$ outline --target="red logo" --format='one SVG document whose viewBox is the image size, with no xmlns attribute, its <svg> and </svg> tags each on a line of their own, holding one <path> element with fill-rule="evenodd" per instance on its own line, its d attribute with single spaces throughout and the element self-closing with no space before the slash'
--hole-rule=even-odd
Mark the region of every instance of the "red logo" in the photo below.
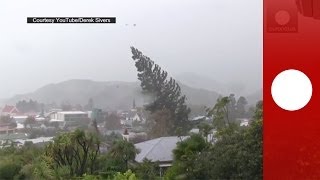
<svg viewBox="0 0 320 180">
<path fill-rule="evenodd" d="M 292 9 L 276 9 L 272 8 L 274 9 L 268 9 L 267 14 L 267 32 L 272 33 L 294 33 L 298 32 L 298 22 L 297 11 Z"/>
</svg>

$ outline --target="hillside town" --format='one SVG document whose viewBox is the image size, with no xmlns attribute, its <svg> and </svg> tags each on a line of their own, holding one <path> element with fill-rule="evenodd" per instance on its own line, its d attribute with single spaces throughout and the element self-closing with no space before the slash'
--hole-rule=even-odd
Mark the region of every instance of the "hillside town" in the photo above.
<svg viewBox="0 0 320 180">
<path fill-rule="evenodd" d="M 212 107 L 200 107 L 187 104 L 187 97 L 181 93 L 181 88 L 177 81 L 171 77 L 167 77 L 167 72 L 144 55 L 137 49 L 131 48 L 138 72 L 138 78 L 141 82 L 141 94 L 149 92 L 149 102 L 137 103 L 135 99 L 127 103 L 130 108 L 124 109 L 109 110 L 98 106 L 93 102 L 98 99 L 88 98 L 86 104 L 72 104 L 64 100 L 59 106 L 55 103 L 47 104 L 31 99 L 21 99 L 14 104 L 6 104 L 0 108 L 0 152 L 5 154 L 11 151 L 10 157 L 19 152 L 22 159 L 29 158 L 24 155 L 27 150 L 31 153 L 41 155 L 37 158 L 15 164 L 8 160 L 4 160 L 5 164 L 0 166 L 0 177 L 45 178 L 53 179 L 62 177 L 67 178 L 77 177 L 86 178 L 87 174 L 94 179 L 114 179 L 118 176 L 131 176 L 124 179 L 131 179 L 137 175 L 140 179 L 176 179 L 176 177 L 183 176 L 187 179 L 214 179 L 224 177 L 228 180 L 232 176 L 241 178 L 246 177 L 261 177 L 262 119 L 262 101 L 258 101 L 254 107 L 248 106 L 248 102 L 245 97 L 232 94 L 225 96 L 220 95 Z M 214 168 L 219 172 L 224 172 L 223 166 L 232 166 L 235 162 L 246 170 L 247 174 L 243 174 L 243 170 L 236 171 L 232 174 L 220 174 L 210 170 Z M 17 166 L 17 170 L 2 176 L 8 166 Z M 221 153 L 225 153 L 229 157 L 235 157 L 229 162 L 225 162 Z M 258 164 L 250 164 L 237 161 L 245 156 L 247 161 L 253 161 Z M 39 163 L 45 164 L 46 169 L 39 168 Z M 50 171 L 51 175 L 45 175 L 44 171 Z M 208 160 L 214 157 L 214 161 Z M 32 166 L 27 170 L 23 169 Z M 61 172 L 64 168 L 65 173 Z"/>
<path fill-rule="evenodd" d="M 82 111 L 74 109 L 68 111 L 64 111 L 61 109 L 51 109 L 47 111 L 43 111 L 37 112 L 33 111 L 27 112 L 22 112 L 14 105 L 6 105 L 2 108 L 0 108 L 1 115 L 0 126 L 0 133 L 1 147 L 11 145 L 10 143 L 13 143 L 18 146 L 24 145 L 18 142 L 30 141 L 34 143 L 41 143 L 41 138 L 44 138 L 43 142 L 51 141 L 52 137 L 60 132 L 68 131 L 72 131 L 79 128 L 86 129 L 95 126 L 92 124 L 96 123 L 99 133 L 104 136 L 114 133 L 121 135 L 124 139 L 129 140 L 137 138 L 141 140 L 135 140 L 140 142 L 147 138 L 147 134 L 145 129 L 147 114 L 142 107 L 135 107 L 135 102 L 134 104 L 132 108 L 128 110 L 121 110 L 109 112 L 98 108 L 93 108 L 89 111 Z M 195 128 L 191 129 L 190 132 L 199 132 L 199 130 L 195 127 L 202 122 L 212 122 L 212 119 L 204 115 L 199 115 L 189 119 Z M 248 126 L 250 119 L 246 118 L 237 118 L 241 126 Z M 112 121 L 112 123 L 108 125 L 108 121 Z M 107 117 L 114 117 L 111 120 Z"/>
<path fill-rule="evenodd" d="M 29 111 L 21 111 L 14 105 L 6 105 L 0 109 L 0 148 L 13 146 L 17 147 L 21 147 L 29 143 L 39 146 L 43 146 L 49 142 L 52 142 L 55 136 L 65 132 L 73 131 L 77 129 L 81 129 L 88 130 L 96 128 L 100 135 L 106 137 L 112 134 L 117 135 L 126 141 L 135 143 L 136 148 L 140 149 L 140 153 L 137 154 L 136 161 L 141 163 L 144 159 L 148 159 L 154 162 L 159 162 L 161 167 L 170 167 L 173 160 L 173 151 L 176 147 L 176 143 L 188 137 L 167 136 L 151 139 L 148 136 L 146 125 L 148 114 L 142 107 L 136 107 L 134 99 L 130 110 L 121 110 L 109 112 L 101 109 L 92 107 L 87 111 L 80 111 L 75 108 L 71 108 L 67 111 L 57 108 L 48 109 L 47 111 L 42 110 L 38 112 L 33 110 Z M 212 118 L 200 114 L 188 120 L 194 125 L 189 133 L 199 133 L 198 125 L 203 122 L 212 123 Z M 237 120 L 241 126 L 248 126 L 250 119 L 246 118 L 238 118 Z M 107 147 L 111 147 L 111 144 L 104 144 L 101 150 L 107 151 Z M 207 138 L 213 139 L 215 131 L 211 131 Z"/>
</svg>

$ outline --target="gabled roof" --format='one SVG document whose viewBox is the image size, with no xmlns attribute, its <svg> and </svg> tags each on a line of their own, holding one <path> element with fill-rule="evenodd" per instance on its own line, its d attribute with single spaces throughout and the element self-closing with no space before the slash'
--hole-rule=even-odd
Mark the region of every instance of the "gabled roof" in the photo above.
<svg viewBox="0 0 320 180">
<path fill-rule="evenodd" d="M 3 113 L 18 113 L 19 112 L 17 108 L 14 106 L 6 105 L 2 110 Z"/>
<path fill-rule="evenodd" d="M 137 113 L 137 111 L 134 111 L 132 110 L 128 112 L 127 117 L 130 119 L 134 118 Z"/>
<path fill-rule="evenodd" d="M 173 161 L 173 150 L 176 148 L 177 144 L 180 140 L 180 138 L 176 136 L 171 136 L 173 137 L 162 137 L 135 144 L 135 147 L 141 151 L 137 155 L 134 161 L 141 162 L 145 159 L 151 160 L 153 162 L 159 161 L 160 162 L 168 162 Z M 183 141 L 184 140 L 188 137 L 181 137 Z"/>
</svg>

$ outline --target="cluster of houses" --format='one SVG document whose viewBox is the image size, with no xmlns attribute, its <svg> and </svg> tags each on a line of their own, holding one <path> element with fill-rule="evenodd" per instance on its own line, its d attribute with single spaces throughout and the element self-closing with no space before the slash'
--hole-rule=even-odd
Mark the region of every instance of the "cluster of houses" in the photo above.
<svg viewBox="0 0 320 180">
<path fill-rule="evenodd" d="M 77 128 L 86 128 L 91 125 L 93 120 L 97 120 L 97 126 L 100 132 L 104 135 L 110 133 L 105 126 L 105 122 L 108 112 L 105 112 L 100 109 L 94 109 L 91 111 L 64 111 L 61 109 L 52 109 L 48 112 L 41 112 L 21 113 L 17 107 L 9 105 L 6 105 L 2 108 L 0 108 L 0 114 L 1 118 L 8 118 L 4 121 L 0 119 L 0 148 L 1 144 L 5 144 L 9 141 L 13 141 L 24 140 L 28 138 L 28 134 L 31 128 L 32 130 L 55 131 L 62 130 L 67 131 L 71 131 Z M 140 125 L 145 123 L 145 119 L 141 111 L 137 108 L 133 108 L 128 111 L 121 111 L 117 112 L 117 117 L 119 117 L 119 123 L 121 126 L 117 129 L 113 129 L 112 132 L 116 132 L 123 135 L 124 130 L 128 129 L 130 130 L 136 124 Z M 134 137 L 136 135 L 130 131 L 130 135 Z M 30 123 L 30 117 L 33 120 Z M 46 141 L 48 139 L 43 139 Z"/>
<path fill-rule="evenodd" d="M 35 122 L 32 126 L 34 128 L 46 129 L 51 128 L 70 130 L 84 126 L 88 126 L 93 119 L 103 119 L 97 122 L 97 127 L 102 134 L 106 135 L 110 134 L 110 130 L 108 131 L 104 124 L 107 113 L 102 111 L 101 109 L 95 109 L 91 111 L 63 111 L 60 109 L 53 109 L 49 112 L 44 113 L 32 114 L 19 113 L 19 110 L 14 106 L 6 105 L 4 108 L 0 109 L 0 115 L 10 117 L 12 122 L 0 122 L 0 148 L 13 143 L 17 146 L 21 146 L 28 142 L 41 145 L 53 140 L 53 137 L 41 137 L 31 138 L 23 130 L 27 128 L 30 128 L 26 121 L 28 117 L 32 116 Z M 180 137 L 175 136 L 169 137 L 163 137 L 147 140 L 147 134 L 143 130 L 139 131 L 134 131 L 133 129 L 141 126 L 146 123 L 146 118 L 141 109 L 135 107 L 130 110 L 117 112 L 121 127 L 118 129 L 114 129 L 111 131 L 122 135 L 123 139 L 135 143 L 135 147 L 139 150 L 139 154 L 137 154 L 135 161 L 138 162 L 143 162 L 144 159 L 148 159 L 154 162 L 158 162 L 160 166 L 160 174 L 168 167 L 172 166 L 173 158 L 173 150 L 175 149 L 178 142 L 188 138 L 188 136 Z M 211 119 L 205 116 L 198 116 L 191 119 L 190 120 L 195 126 L 200 123 L 206 121 L 210 123 Z M 249 119 L 239 119 L 240 126 L 249 126 Z M 215 131 L 212 131 L 207 138 L 214 139 Z M 199 129 L 195 128 L 190 131 L 190 133 L 199 133 Z M 133 141 L 136 138 L 141 139 L 137 142 Z"/>
</svg>

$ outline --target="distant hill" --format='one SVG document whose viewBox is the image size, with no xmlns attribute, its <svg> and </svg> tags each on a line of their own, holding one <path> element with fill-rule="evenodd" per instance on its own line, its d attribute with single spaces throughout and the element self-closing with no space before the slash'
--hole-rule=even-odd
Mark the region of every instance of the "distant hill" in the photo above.
<svg viewBox="0 0 320 180">
<path fill-rule="evenodd" d="M 175 76 L 175 79 L 179 81 L 183 84 L 193 87 L 204 89 L 212 91 L 215 91 L 222 94 L 223 93 L 230 91 L 230 90 L 227 86 L 227 85 L 217 81 L 218 80 L 213 79 L 209 77 L 204 76 L 189 72 L 184 72 L 186 73 L 181 73 Z"/>
<path fill-rule="evenodd" d="M 95 106 L 105 109 L 115 110 L 118 109 L 127 109 L 131 107 L 134 98 L 138 106 L 146 103 L 149 101 L 148 97 L 142 94 L 139 82 L 101 82 L 89 80 L 70 80 L 59 83 L 47 85 L 31 93 L 17 95 L 5 101 L 9 104 L 14 104 L 20 100 L 27 100 L 31 99 L 39 102 L 48 104 L 51 103 L 55 103 L 58 105 L 65 101 L 71 104 L 79 104 L 83 105 L 87 104 L 89 99 L 92 98 L 94 102 Z M 214 105 L 219 94 L 213 91 L 194 88 L 181 84 L 182 92 L 188 97 L 188 104 L 210 106 Z"/>
<path fill-rule="evenodd" d="M 212 78 L 196 74 L 197 73 L 185 72 L 187 73 L 182 73 L 175 76 L 176 79 L 183 84 L 188 85 L 188 86 L 200 89 L 204 89 L 209 91 L 213 91 L 223 95 L 223 96 L 227 96 L 232 93 L 236 95 L 236 97 L 242 96 L 246 97 L 249 103 L 249 104 L 253 105 L 258 101 L 262 99 L 262 89 L 255 91 L 255 90 L 260 88 L 261 87 L 256 87 L 256 89 L 247 89 L 246 85 L 245 84 L 237 83 L 223 83 L 216 80 Z"/>
</svg>

